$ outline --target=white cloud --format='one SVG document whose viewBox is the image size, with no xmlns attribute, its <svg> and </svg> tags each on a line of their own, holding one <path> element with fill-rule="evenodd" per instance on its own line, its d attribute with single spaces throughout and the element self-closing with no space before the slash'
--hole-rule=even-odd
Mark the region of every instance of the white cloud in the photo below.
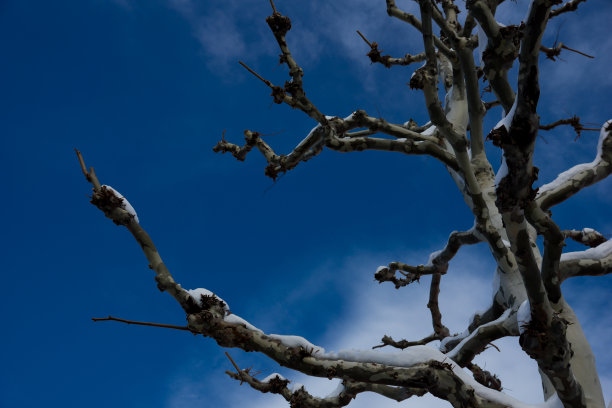
<svg viewBox="0 0 612 408">
<path fill-rule="evenodd" d="M 346 279 L 346 305 L 342 306 L 347 312 L 328 325 L 329 329 L 312 341 L 328 350 L 351 349 L 368 349 L 379 343 L 381 336 L 387 334 L 395 338 L 417 339 L 431 333 L 430 315 L 426 307 L 428 296 L 428 279 L 424 278 L 420 284 L 398 290 L 389 285 L 379 285 L 372 280 L 372 274 L 385 256 L 359 255 L 346 260 L 339 268 L 329 265 L 320 269 L 316 274 L 345 273 L 338 279 Z M 448 274 L 443 277 L 441 290 L 440 303 L 444 321 L 452 331 L 463 331 L 470 316 L 487 305 L 491 295 L 491 275 L 493 263 L 480 256 L 460 254 Z M 502 352 L 492 347 L 476 358 L 475 363 L 499 376 L 507 394 L 528 403 L 540 403 L 543 399 L 537 365 L 521 351 L 517 338 L 507 338 L 493 342 Z M 596 354 L 602 356 L 607 346 L 606 340 L 612 336 L 612 323 L 609 318 L 602 320 L 591 315 L 594 307 L 610 309 L 610 303 L 604 293 L 594 293 L 573 295 L 570 299 L 579 315 L 584 315 L 583 326 Z M 274 395 L 263 395 L 247 387 L 238 387 L 238 383 L 228 384 L 236 388 L 218 406 L 235 406 L 247 400 L 252 408 L 286 408 L 287 404 L 282 397 Z M 302 374 L 279 368 L 283 375 L 294 382 L 304 384 L 307 390 L 314 395 L 325 396 L 336 387 L 337 381 L 309 377 Z M 198 401 L 201 397 L 189 387 L 201 388 L 201 383 L 183 382 L 169 407 L 178 408 L 189 406 L 188 401 Z M 349 406 L 356 408 L 365 408 L 373 406 L 384 408 L 397 406 L 396 402 L 376 395 L 362 394 Z M 412 398 L 402 403 L 402 407 L 447 407 L 448 403 L 430 396 Z M 612 368 L 608 357 L 602 360 L 602 380 L 607 400 L 611 398 Z M 428 253 L 412 253 L 406 258 L 416 261 L 427 258 Z M 297 303 L 306 301 L 302 293 L 294 298 Z M 205 380 L 217 382 L 219 374 Z M 600 299 L 601 304 L 593 305 L 592 298 Z"/>
</svg>

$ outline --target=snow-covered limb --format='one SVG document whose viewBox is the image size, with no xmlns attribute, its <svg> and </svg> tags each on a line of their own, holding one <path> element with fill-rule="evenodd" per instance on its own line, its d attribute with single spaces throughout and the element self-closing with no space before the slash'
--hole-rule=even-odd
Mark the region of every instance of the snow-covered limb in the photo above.
<svg viewBox="0 0 612 408">
<path fill-rule="evenodd" d="M 572 252 L 562 254 L 559 269 L 560 280 L 563 281 L 568 278 L 576 276 L 600 276 L 612 273 L 612 239 L 600 244 L 596 247 L 588 249 L 584 251 Z"/>
<path fill-rule="evenodd" d="M 117 198 L 121 201 L 120 208 L 124 209 L 137 223 L 140 221 L 135 210 L 126 198 L 117 191 L 112 187 L 107 185 L 102 185 L 101 188 L 109 191 Z"/>
<path fill-rule="evenodd" d="M 383 133 L 401 139 L 408 139 L 414 141 L 427 141 L 438 144 L 441 144 L 440 138 L 434 135 L 429 126 L 420 127 L 407 121 L 407 124 L 400 125 L 391 123 L 382 118 L 376 118 L 368 115 L 364 110 L 358 109 L 346 118 L 342 119 L 338 117 L 331 117 L 330 121 L 337 133 L 338 137 L 353 137 L 353 134 L 346 132 L 353 129 L 366 127 L 369 130 L 379 133 Z"/>
<path fill-rule="evenodd" d="M 84 174 L 88 182 L 92 183 L 93 189 L 91 203 L 100 209 L 109 218 L 116 224 L 125 226 L 130 232 L 141 247 L 149 263 L 149 267 L 154 270 L 156 274 L 155 279 L 159 290 L 168 292 L 181 306 L 186 313 L 193 313 L 202 309 L 199 304 L 178 284 L 174 280 L 169 271 L 163 262 L 153 242 L 147 232 L 142 228 L 133 215 L 123 208 L 124 200 L 119 198 L 110 190 L 101 185 L 92 167 L 87 171 L 81 153 L 75 149 L 81 165 Z"/>
<path fill-rule="evenodd" d="M 551 19 L 563 13 L 577 10 L 579 4 L 587 1 L 585 0 L 570 0 L 561 6 L 555 9 L 551 10 L 549 17 L 549 19 Z"/>
<path fill-rule="evenodd" d="M 273 374 L 261 381 L 248 373 L 246 369 L 238 372 L 226 371 L 226 374 L 232 378 L 248 384 L 254 389 L 264 393 L 271 392 L 269 393 L 279 394 L 295 408 L 305 407 L 312 408 L 329 408 L 342 407 L 347 405 L 359 394 L 365 392 L 373 392 L 394 400 L 400 402 L 414 395 L 421 396 L 426 393 L 421 389 L 410 389 L 403 387 L 398 387 L 345 380 L 340 384 L 336 390 L 326 397 L 322 398 L 314 396 L 307 392 L 303 386 L 289 386 L 290 381 L 285 379 L 278 374 Z"/>
<path fill-rule="evenodd" d="M 436 158 L 451 168 L 456 168 L 456 162 L 452 154 L 445 150 L 435 143 L 428 141 L 415 141 L 407 139 L 400 139 L 396 140 L 370 137 L 360 137 L 340 138 L 333 135 L 327 140 L 326 145 L 329 149 L 341 152 L 348 152 L 369 150 L 390 151 L 411 155 L 428 155 Z"/>
<path fill-rule="evenodd" d="M 563 230 L 562 232 L 565 238 L 570 238 L 575 241 L 587 246 L 591 247 L 595 247 L 607 241 L 607 239 L 599 232 L 591 228 L 584 228 L 581 230 Z"/>
<path fill-rule="evenodd" d="M 458 364 L 464 366 L 471 362 L 475 356 L 481 353 L 485 349 L 488 344 L 497 339 L 507 336 L 518 335 L 518 328 L 516 318 L 516 312 L 508 308 L 498 319 L 478 326 L 475 330 L 464 334 L 462 340 L 451 349 L 448 348 L 449 344 L 447 341 L 442 341 L 439 348 L 450 358 Z"/>
<path fill-rule="evenodd" d="M 536 201 L 543 210 L 547 209 L 566 200 L 584 188 L 589 186 L 607 177 L 612 171 L 612 120 L 609 120 L 601 127 L 596 157 L 591 163 L 584 163 L 575 166 L 558 175 L 555 180 L 540 187 L 537 194 Z"/>
</svg>

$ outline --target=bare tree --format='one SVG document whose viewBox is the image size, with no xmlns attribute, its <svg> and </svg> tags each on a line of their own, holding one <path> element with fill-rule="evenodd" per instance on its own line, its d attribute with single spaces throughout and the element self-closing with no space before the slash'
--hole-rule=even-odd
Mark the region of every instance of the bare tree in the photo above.
<svg viewBox="0 0 612 408">
<path fill-rule="evenodd" d="M 298 336 L 268 335 L 232 312 L 220 297 L 205 289 L 185 290 L 174 279 L 128 201 L 114 189 L 100 183 L 93 169 L 86 167 L 81 153 L 77 152 L 84 175 L 93 186 L 92 203 L 116 224 L 126 226 L 140 245 L 156 275 L 158 289 L 169 293 L 186 312 L 186 327 L 129 321 L 110 317 L 102 319 L 180 329 L 212 338 L 221 346 L 263 353 L 279 364 L 312 376 L 342 379 L 337 391 L 324 399 L 313 396 L 305 388 L 290 389 L 288 380 L 276 373 L 259 380 L 249 369 L 242 369 L 229 357 L 236 371 L 227 371 L 229 376 L 259 391 L 280 394 L 293 407 L 338 407 L 347 405 L 361 392 L 373 392 L 397 401 L 430 393 L 456 407 L 522 407 L 527 406 L 503 393 L 499 378 L 472 362 L 493 340 L 514 335 L 525 352 L 538 363 L 548 406 L 604 408 L 604 400 L 591 348 L 574 313 L 562 294 L 561 282 L 573 277 L 606 275 L 612 272 L 612 243 L 594 229 L 562 230 L 552 219 L 551 208 L 612 173 L 612 120 L 602 125 L 594 161 L 572 167 L 538 189 L 532 188 L 539 172 L 532 159 L 539 131 L 570 124 L 578 135 L 587 130 L 576 116 L 541 125 L 538 113 L 540 53 L 553 60 L 562 52 L 581 52 L 559 43 L 547 48 L 541 41 L 549 20 L 576 9 L 584 0 L 531 0 L 525 19 L 507 27 L 495 21 L 496 7 L 505 0 L 467 0 L 465 18 L 460 22 L 454 0 L 418 0 L 420 17 L 400 9 L 393 0 L 386 0 L 387 14 L 414 27 L 422 35 L 423 53 L 398 57 L 383 55 L 377 44 L 358 31 L 368 48 L 371 61 L 388 67 L 421 63 L 410 79 L 409 87 L 423 91 L 430 122 L 392 123 L 358 109 L 345 118 L 324 114 L 305 94 L 302 69 L 287 46 L 286 37 L 292 21 L 279 12 L 271 0 L 272 13 L 266 20 L 281 50 L 280 61 L 288 67 L 290 79 L 281 86 L 266 79 L 241 62 L 245 68 L 270 88 L 274 102 L 301 110 L 318 124 L 289 154 L 277 154 L 258 132 L 246 130 L 244 146 L 223 139 L 213 148 L 215 152 L 229 153 L 241 161 L 255 147 L 267 160 L 266 175 L 274 179 L 319 154 L 325 148 L 341 152 L 377 150 L 409 155 L 429 155 L 447 168 L 475 219 L 472 229 L 451 233 L 445 246 L 421 266 L 392 261 L 375 272 L 375 279 L 400 288 L 431 274 L 429 305 L 433 332 L 422 340 L 396 340 L 386 335 L 374 349 L 391 346 L 402 350 L 394 354 L 375 350 L 330 353 Z M 496 287 L 489 309 L 473 317 L 462 334 L 452 335 L 444 324 L 438 302 L 440 281 L 461 246 L 486 243 L 498 267 L 492 273 Z M 495 173 L 484 149 L 487 138 L 504 152 L 502 165 Z M 506 116 L 488 132 L 482 123 L 489 109 L 499 104 Z M 577 252 L 563 252 L 566 240 L 571 238 L 590 248 Z M 496 97 L 487 103 L 481 99 L 481 79 Z M 518 59 L 518 76 L 514 81 L 508 71 Z M 536 242 L 539 235 L 544 238 L 542 254 Z M 426 345 L 439 339 L 439 349 Z"/>
</svg>

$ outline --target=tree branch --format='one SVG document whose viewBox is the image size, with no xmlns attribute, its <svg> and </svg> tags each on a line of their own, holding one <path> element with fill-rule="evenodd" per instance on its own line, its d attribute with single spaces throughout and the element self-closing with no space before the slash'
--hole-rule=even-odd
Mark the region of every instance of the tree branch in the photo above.
<svg viewBox="0 0 612 408">
<path fill-rule="evenodd" d="M 593 248 L 598 246 L 603 243 L 607 241 L 607 240 L 601 233 L 590 228 L 585 228 L 580 231 L 576 230 L 563 230 L 562 233 L 565 238 L 570 238 L 575 241 L 582 244 Z"/>
<path fill-rule="evenodd" d="M 602 276 L 612 273 L 612 240 L 608 240 L 593 248 L 588 249 L 584 251 L 572 252 L 561 254 L 559 269 L 560 280 L 563 281 L 569 278 L 577 276 Z"/>
<path fill-rule="evenodd" d="M 426 393 L 422 390 L 415 389 L 411 390 L 401 387 L 393 387 L 384 385 L 344 380 L 340 386 L 330 396 L 323 398 L 316 397 L 307 392 L 304 387 L 290 389 L 287 385 L 291 382 L 280 375 L 275 373 L 260 381 L 250 374 L 245 370 L 238 370 L 237 373 L 226 371 L 229 376 L 234 379 L 246 382 L 254 389 L 264 393 L 269 393 L 280 394 L 293 407 L 331 408 L 347 406 L 358 394 L 365 392 L 373 392 L 394 400 L 398 402 L 405 400 L 414 395 L 421 396 Z"/>
<path fill-rule="evenodd" d="M 381 340 L 382 344 L 371 347 L 374 349 L 381 348 L 386 346 L 390 346 L 404 350 L 403 349 L 419 345 L 425 345 L 433 341 L 437 340 L 441 340 L 443 337 L 435 333 L 434 333 L 424 338 L 416 341 L 409 341 L 404 339 L 399 341 L 395 341 L 392 337 L 386 335 L 385 334 Z"/>
<path fill-rule="evenodd" d="M 536 230 L 538 234 L 543 236 L 544 240 L 544 251 L 541 266 L 541 276 L 549 301 L 554 304 L 559 302 L 562 296 L 559 275 L 559 261 L 564 245 L 564 235 L 556 223 L 552 220 L 548 214 L 543 211 L 532 201 L 526 210 L 526 215 L 530 223 Z"/>
<path fill-rule="evenodd" d="M 574 11 L 577 10 L 579 4 L 587 1 L 585 0 L 571 0 L 566 3 L 562 6 L 555 9 L 550 12 L 549 19 L 551 19 L 566 12 Z"/>
<path fill-rule="evenodd" d="M 577 50 L 568 47 L 561 42 L 559 42 L 556 46 L 552 48 L 546 47 L 542 45 L 540 48 L 541 51 L 545 53 L 547 58 L 553 61 L 556 61 L 556 59 L 561 53 L 561 49 L 565 49 L 589 58 L 594 59 L 595 57 Z"/>
<path fill-rule="evenodd" d="M 386 0 L 387 6 L 387 12 L 389 16 L 397 18 L 402 21 L 406 22 L 414 27 L 423 34 L 423 30 L 422 23 L 415 16 L 400 9 L 396 5 L 395 0 Z M 436 47 L 445 55 L 451 60 L 454 61 L 457 59 L 454 51 L 452 50 L 437 37 L 432 35 L 432 38 L 434 42 Z"/>
<path fill-rule="evenodd" d="M 582 131 L 598 131 L 601 129 L 593 128 L 585 128 L 580 122 L 580 118 L 575 115 L 570 118 L 566 119 L 561 119 L 547 125 L 539 125 L 539 129 L 547 131 L 553 129 L 558 126 L 565 125 L 570 125 L 574 130 L 576 134 L 576 140 L 580 137 Z"/>
<path fill-rule="evenodd" d="M 598 151 L 594 160 L 590 163 L 585 163 L 577 165 L 558 175 L 556 179 L 550 183 L 541 186 L 536 197 L 536 201 L 542 210 L 546 210 L 553 206 L 562 202 L 574 195 L 584 188 L 589 186 L 607 177 L 612 171 L 612 120 L 608 120 L 601 128 L 598 146 Z"/>
<path fill-rule="evenodd" d="M 226 141 L 224 138 L 213 147 L 213 151 L 224 153 L 229 152 L 236 158 L 241 161 L 245 160 L 246 155 L 255 145 L 262 154 L 268 163 L 265 172 L 266 176 L 276 179 L 278 175 L 294 168 L 301 162 L 309 160 L 320 153 L 324 145 L 325 133 L 325 129 L 318 124 L 288 155 L 279 155 L 266 143 L 261 138 L 259 133 L 247 130 L 244 132 L 245 138 L 245 143 L 242 147 Z"/>
<path fill-rule="evenodd" d="M 448 264 L 456 254 L 461 246 L 475 244 L 482 241 L 473 228 L 471 230 L 459 232 L 454 230 L 450 235 L 444 248 L 431 254 L 429 262 L 425 265 L 412 266 L 401 262 L 391 262 L 385 267 L 383 266 L 379 267 L 375 274 L 375 278 L 379 283 L 388 282 L 393 282 L 396 288 L 402 287 L 419 280 L 421 276 L 435 274 L 445 274 L 448 269 Z M 399 279 L 395 277 L 395 271 L 399 271 L 404 277 Z"/>
<path fill-rule="evenodd" d="M 486 370 L 484 370 L 477 365 L 469 362 L 466 366 L 473 374 L 475 380 L 487 387 L 495 390 L 502 391 L 501 380 L 497 376 Z"/>
<path fill-rule="evenodd" d="M 88 182 L 94 186 L 91 202 L 116 224 L 125 226 L 130 232 L 140 246 L 149 262 L 149 267 L 155 271 L 157 286 L 160 291 L 167 291 L 181 306 L 186 313 L 196 313 L 202 310 L 195 300 L 179 285 L 174 280 L 166 266 L 163 262 L 152 240 L 133 215 L 132 215 L 124 208 L 126 201 L 123 197 L 118 197 L 113 189 L 110 189 L 105 186 L 101 186 L 92 167 L 89 171 L 85 171 L 84 159 L 79 151 L 75 149 L 82 169 Z"/>
<path fill-rule="evenodd" d="M 493 341 L 503 337 L 509 336 L 518 335 L 518 327 L 516 317 L 516 312 L 511 309 L 507 309 L 503 314 L 496 319 L 478 326 L 466 336 L 456 343 L 454 337 L 449 337 L 443 340 L 440 346 L 441 351 L 446 351 L 446 355 L 461 366 L 466 366 L 479 354 L 486 349 L 487 345 Z"/>
<path fill-rule="evenodd" d="M 490 7 L 489 3 L 482 0 L 477 0 L 472 2 L 468 2 L 468 10 L 475 17 L 486 36 L 487 43 L 485 51 L 482 53 L 483 71 L 487 78 L 493 91 L 505 110 L 505 112 L 509 112 L 514 102 L 515 94 L 508 80 L 507 74 L 518 56 L 520 44 L 521 28 L 517 26 L 513 25 L 505 27 L 501 27 L 495 19 L 494 12 Z M 479 42 L 484 40 L 479 34 Z"/>
<path fill-rule="evenodd" d="M 425 53 L 420 53 L 415 55 L 407 54 L 401 58 L 394 58 L 389 55 L 382 55 L 381 52 L 383 51 L 378 49 L 378 45 L 376 42 L 372 42 L 368 41 L 364 35 L 357 29 L 357 34 L 370 46 L 371 50 L 366 54 L 370 59 L 372 63 L 379 63 L 383 65 L 388 68 L 395 65 L 400 66 L 406 66 L 411 64 L 415 62 L 420 62 L 425 60 Z"/>
</svg>

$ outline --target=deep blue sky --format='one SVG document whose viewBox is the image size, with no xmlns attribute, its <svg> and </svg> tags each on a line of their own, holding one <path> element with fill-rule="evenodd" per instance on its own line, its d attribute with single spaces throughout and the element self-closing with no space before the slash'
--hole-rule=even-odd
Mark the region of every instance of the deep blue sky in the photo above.
<svg viewBox="0 0 612 408">
<path fill-rule="evenodd" d="M 384 334 L 415 338 L 428 334 L 425 300 L 428 284 L 398 290 L 373 282 L 375 266 L 398 260 L 416 264 L 425 262 L 429 252 L 440 248 L 451 231 L 473 225 L 468 209 L 442 165 L 432 159 L 373 152 L 343 154 L 327 151 L 274 183 L 264 176 L 265 161 L 253 151 L 244 163 L 211 151 L 224 129 L 229 140 L 242 144 L 242 131 L 248 128 L 268 135 L 266 139 L 279 153 L 287 153 L 316 124 L 302 113 L 273 104 L 267 88 L 238 65 L 239 58 L 278 85 L 288 78 L 264 19 L 270 13 L 268 0 L 195 1 L 189 0 L 0 0 L 0 115 L 1 149 L 0 174 L 4 175 L 3 275 L 0 407 L 60 406 L 65 407 L 140 407 L 235 406 L 246 399 L 256 406 L 286 405 L 283 400 L 240 387 L 222 373 L 232 367 L 213 341 L 181 332 L 108 323 L 92 323 L 90 317 L 111 316 L 183 325 L 185 315 L 168 295 L 160 294 L 137 243 L 87 202 L 90 190 L 81 173 L 72 148 L 80 149 L 101 180 L 128 197 L 176 280 L 187 288 L 206 287 L 226 300 L 234 312 L 268 332 L 303 335 L 327 348 L 372 346 Z M 326 115 L 345 116 L 358 107 L 393 122 L 426 121 L 422 94 L 405 86 L 413 70 L 369 65 L 366 46 L 354 31 L 359 29 L 394 55 L 419 52 L 419 38 L 411 28 L 387 17 L 383 1 L 276 1 L 278 9 L 292 18 L 294 29 L 287 35 L 297 60 L 304 66 L 306 93 Z M 554 20 L 544 43 L 551 46 L 558 28 L 562 42 L 595 56 L 595 61 L 565 53 L 561 62 L 542 62 L 542 123 L 577 114 L 585 121 L 600 124 L 610 118 L 612 40 L 607 32 L 612 3 L 591 0 L 575 15 Z M 443 282 L 442 293 L 452 293 L 443 305 L 458 332 L 475 309 L 486 305 L 493 268 L 485 247 L 464 250 Z M 603 352 L 611 335 L 610 298 L 611 278 L 579 279 L 564 285 L 596 350 L 607 401 L 612 397 L 612 359 Z M 573 164 L 592 160 L 598 134 L 590 131 L 577 141 L 567 128 L 544 134 L 535 156 L 543 183 Z M 562 228 L 592 227 L 611 235 L 612 184 L 609 179 L 554 209 L 554 216 Z M 253 364 L 267 374 L 278 369 L 273 362 L 234 350 L 232 354 L 243 367 Z M 505 4 L 501 22 L 518 22 L 524 13 L 525 0 Z M 528 395 L 532 390 L 526 382 L 514 386 L 517 395 Z M 492 111 L 487 122 L 490 127 L 500 118 L 499 110 Z M 499 151 L 488 145 L 493 164 L 499 164 Z M 421 314 L 406 313 L 413 305 Z"/>
</svg>

